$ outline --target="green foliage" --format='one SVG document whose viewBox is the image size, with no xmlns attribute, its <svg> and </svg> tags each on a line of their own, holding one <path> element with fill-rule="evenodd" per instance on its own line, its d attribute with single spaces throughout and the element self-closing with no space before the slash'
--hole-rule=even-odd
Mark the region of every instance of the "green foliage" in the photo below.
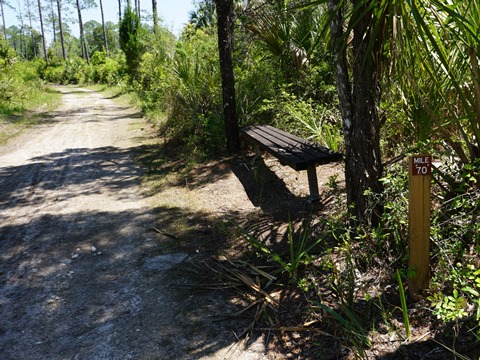
<svg viewBox="0 0 480 360">
<path fill-rule="evenodd" d="M 2 56 L 12 61 L 8 60 L 0 66 L 0 144 L 1 146 L 21 132 L 22 129 L 35 123 L 42 117 L 36 113 L 28 112 L 41 107 L 46 110 L 51 108 L 52 104 L 58 104 L 59 96 L 45 88 L 42 81 L 39 78 L 39 71 L 44 65 L 43 60 L 28 61 L 13 61 L 13 54 L 12 52 L 7 50 L 3 52 Z"/>
<path fill-rule="evenodd" d="M 17 95 L 16 86 L 16 78 L 12 71 L 15 61 L 15 52 L 7 44 L 3 39 L 0 39 L 0 98 L 1 102 L 6 102 L 13 98 Z"/>
<path fill-rule="evenodd" d="M 119 29 L 119 43 L 121 48 L 125 55 L 128 73 L 132 81 L 138 78 L 138 69 L 140 65 L 140 60 L 144 50 L 144 47 L 140 40 L 141 26 L 140 20 L 135 12 L 129 6 L 125 9 Z"/>
<path fill-rule="evenodd" d="M 431 232 L 431 237 L 434 244 L 433 250 L 436 272 L 440 273 L 443 279 L 451 270 L 455 263 L 465 261 L 465 258 L 478 251 L 480 243 L 480 212 L 480 194 L 476 187 L 476 183 L 478 175 L 478 169 L 476 163 L 464 167 L 459 171 L 458 167 L 444 163 L 437 171 L 438 177 L 436 190 L 439 198 L 438 210 L 433 212 Z M 449 179 L 449 185 L 445 185 L 444 179 Z"/>
<path fill-rule="evenodd" d="M 8 114 L 15 111 L 23 111 L 26 104 L 30 101 L 38 98 L 37 94 L 42 91 L 42 83 L 39 78 L 40 69 L 44 66 L 43 60 L 37 59 L 31 62 L 17 61 L 15 53 L 6 43 L 3 39 L 0 39 L 0 112 Z"/>
<path fill-rule="evenodd" d="M 167 117 L 161 125 L 173 139 L 181 140 L 182 143 L 188 145 L 188 152 L 199 155 L 217 153 L 224 149 L 224 133 L 222 117 L 222 105 L 217 43 L 216 37 L 201 30 L 197 30 L 177 43 L 175 54 L 169 65 L 163 78 L 164 82 L 161 86 L 165 92 L 162 105 Z"/>
<path fill-rule="evenodd" d="M 64 61 L 59 59 L 56 61 L 51 61 L 43 70 L 41 75 L 43 79 L 49 82 L 61 84 L 78 84 L 82 83 L 87 80 L 87 73 L 88 69 L 87 64 L 85 60 L 79 57 L 71 57 Z"/>
<path fill-rule="evenodd" d="M 142 107 L 148 112 L 154 112 L 159 109 L 165 112 L 170 104 L 167 101 L 167 90 L 173 79 L 170 76 L 175 50 L 175 39 L 172 33 L 166 29 L 159 27 L 155 36 L 151 35 L 147 35 L 144 40 L 147 43 L 152 47 L 142 55 L 139 71 L 138 78 L 135 84 L 135 89 L 139 96 L 142 102 Z"/>
<path fill-rule="evenodd" d="M 279 267 L 279 272 L 288 274 L 289 281 L 295 284 L 302 280 L 299 276 L 299 270 L 301 267 L 309 264 L 312 258 L 311 253 L 314 248 L 318 247 L 321 242 L 323 242 L 323 237 L 312 241 L 310 231 L 309 220 L 307 220 L 302 223 L 300 230 L 295 235 L 293 228 L 293 224 L 289 220 L 288 229 L 289 256 L 286 258 L 281 254 L 277 253 L 268 247 L 261 241 L 252 236 L 245 230 L 237 226 L 243 234 L 247 242 L 257 250 L 262 255 L 266 256 L 269 260 L 273 260 Z"/>
<path fill-rule="evenodd" d="M 354 308 L 354 300 L 356 288 L 355 279 L 356 262 L 353 256 L 353 253 L 351 241 L 351 234 L 347 232 L 339 235 L 339 240 L 343 242 L 337 250 L 339 255 L 341 256 L 341 267 L 338 262 L 331 260 L 331 274 L 329 280 L 330 285 L 336 294 L 341 303 L 352 309 Z M 337 236 L 337 233 L 332 235 Z"/>
<path fill-rule="evenodd" d="M 89 54 L 93 54 L 97 51 L 101 52 L 105 51 L 104 37 L 103 28 L 101 24 L 93 20 L 91 20 L 84 24 L 84 28 L 86 41 L 89 49 Z M 119 51 L 118 25 L 111 22 L 106 22 L 106 28 L 108 48 L 110 54 L 115 54 Z"/>
<path fill-rule="evenodd" d="M 15 52 L 7 43 L 3 38 L 0 38 L 0 71 L 10 66 L 15 62 L 16 56 Z"/>
<path fill-rule="evenodd" d="M 321 18 L 323 8 L 318 6 L 307 9 L 294 9 L 290 7 L 294 3 L 284 2 L 279 2 L 269 3 L 267 2 L 255 12 L 251 14 L 244 19 L 245 26 L 262 44 L 269 58 L 279 66 L 279 70 L 283 73 L 287 82 L 291 82 L 301 74 L 303 70 L 313 64 L 321 58 L 319 54 L 324 46 L 324 41 L 323 34 L 321 30 L 322 22 Z"/>
<path fill-rule="evenodd" d="M 475 319 L 480 322 L 480 269 L 473 264 L 457 263 L 450 271 L 448 275 L 444 278 L 445 284 L 442 285 L 452 289 L 449 293 L 445 294 L 441 291 L 434 293 L 428 297 L 433 307 L 433 313 L 440 319 L 445 322 L 451 321 L 465 317 L 469 315 L 467 308 L 476 307 Z"/>
<path fill-rule="evenodd" d="M 216 12 L 214 0 L 204 0 L 196 2 L 196 7 L 195 11 L 191 11 L 189 14 L 189 22 L 197 28 L 213 28 L 216 24 Z"/>
<path fill-rule="evenodd" d="M 264 101 L 276 98 L 279 88 L 283 82 L 282 75 L 275 67 L 272 63 L 264 60 L 264 54 L 259 47 L 248 43 L 239 38 L 239 44 L 236 45 L 234 57 L 238 65 L 235 68 L 237 114 L 239 123 L 243 126 L 254 124 L 263 124 L 272 122 L 273 111 L 265 111 L 264 106 Z"/>
<path fill-rule="evenodd" d="M 91 65 L 87 74 L 87 81 L 99 84 L 103 84 L 114 85 L 119 83 L 122 77 L 123 73 L 123 67 L 121 62 L 124 58 L 121 56 L 117 56 L 114 58 L 108 57 L 104 51 L 97 51 L 92 54 L 91 60 Z"/>
<path fill-rule="evenodd" d="M 433 314 L 443 321 L 446 322 L 462 318 L 468 315 L 465 309 L 467 304 L 466 299 L 462 296 L 460 296 L 458 290 L 454 289 L 451 295 L 445 295 L 441 292 L 440 292 L 428 297 L 433 307 Z"/>
<path fill-rule="evenodd" d="M 303 100 L 288 92 L 283 90 L 279 96 L 272 100 L 265 100 L 262 110 L 273 114 L 273 119 L 278 127 L 294 133 L 298 135 L 315 141 L 335 151 L 341 150 L 342 144 L 342 139 L 340 131 L 341 123 L 340 115 L 337 110 L 330 109 L 309 99 Z"/>
<path fill-rule="evenodd" d="M 431 235 L 434 245 L 432 252 L 434 270 L 432 280 L 435 290 L 429 298 L 433 307 L 433 313 L 442 321 L 446 322 L 471 315 L 473 308 L 477 308 L 476 319 L 480 321 L 480 271 L 477 266 L 478 262 L 478 253 L 480 242 L 480 228 L 479 215 L 480 195 L 477 190 L 478 172 L 477 161 L 466 165 L 459 171 L 457 167 L 446 163 L 438 170 L 439 178 L 438 182 L 440 196 L 443 200 L 433 217 Z"/>
<path fill-rule="evenodd" d="M 408 175 L 405 168 L 398 164 L 388 169 L 386 175 L 381 179 L 384 189 L 383 194 L 375 194 L 369 191 L 364 194 L 370 198 L 370 211 L 374 211 L 378 203 L 384 204 L 383 208 L 383 212 L 380 217 L 379 225 L 363 235 L 362 239 L 365 245 L 363 253 L 364 255 L 363 261 L 366 266 L 370 266 L 372 259 L 383 259 L 387 260 L 391 263 L 399 261 L 403 265 L 407 259 L 407 249 L 404 242 L 408 235 Z"/>
<path fill-rule="evenodd" d="M 410 323 L 408 311 L 407 306 L 405 290 L 404 289 L 401 274 L 400 276 L 400 272 L 397 268 L 396 275 L 396 277 L 399 288 L 401 306 L 403 319 L 406 332 L 407 341 L 410 337 Z"/>
<path fill-rule="evenodd" d="M 397 28 L 395 46 L 399 48 L 396 54 L 401 55 L 394 63 L 398 76 L 396 84 L 400 89 L 405 108 L 420 141 L 433 138 L 442 141 L 455 152 L 464 165 L 478 157 L 477 150 L 479 145 L 480 131 L 478 120 L 478 106 L 480 102 L 478 59 L 480 20 L 478 16 L 479 4 L 475 1 L 459 1 L 452 5 L 439 0 L 430 0 L 421 2 L 410 2 L 407 6 L 397 8 L 402 19 Z"/>
<path fill-rule="evenodd" d="M 334 319 L 341 325 L 348 335 L 350 341 L 360 354 L 365 355 L 363 348 L 364 346 L 371 347 L 371 341 L 368 336 L 364 328 L 361 324 L 357 316 L 349 307 L 344 304 L 339 305 L 340 309 L 344 316 L 339 312 L 328 306 L 319 302 L 315 304 L 328 314 Z"/>
</svg>

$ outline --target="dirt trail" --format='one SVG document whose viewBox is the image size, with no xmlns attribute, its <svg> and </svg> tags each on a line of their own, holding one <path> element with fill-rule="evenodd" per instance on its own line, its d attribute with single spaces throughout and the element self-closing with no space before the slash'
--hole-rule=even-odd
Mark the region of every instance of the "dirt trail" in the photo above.
<svg viewBox="0 0 480 360">
<path fill-rule="evenodd" d="M 241 350 L 231 346 L 235 343 L 235 323 L 214 323 L 210 317 L 229 310 L 228 303 L 216 292 L 194 295 L 180 285 L 188 283 L 188 277 L 181 269 L 189 266 L 190 256 L 180 253 L 168 258 L 159 258 L 158 243 L 164 240 L 160 235 L 147 230 L 156 220 L 139 185 L 141 171 L 132 156 L 136 146 L 135 137 L 141 131 L 130 126 L 137 116 L 131 109 L 119 106 L 97 93 L 85 89 L 58 87 L 63 94 L 63 105 L 52 116 L 51 123 L 35 128 L 0 151 L 0 359 L 267 359 L 261 339 L 250 343 L 249 348 Z M 170 268 L 172 262 L 180 266 Z"/>
</svg>

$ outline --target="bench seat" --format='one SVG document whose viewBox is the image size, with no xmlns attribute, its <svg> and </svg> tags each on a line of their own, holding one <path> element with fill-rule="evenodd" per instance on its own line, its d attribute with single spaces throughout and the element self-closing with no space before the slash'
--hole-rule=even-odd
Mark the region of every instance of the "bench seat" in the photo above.
<svg viewBox="0 0 480 360">
<path fill-rule="evenodd" d="M 241 135 L 245 141 L 255 146 L 257 156 L 260 156 L 260 150 L 266 151 L 278 159 L 281 163 L 289 166 L 298 171 L 307 170 L 310 190 L 310 200 L 316 200 L 319 196 L 316 172 L 316 166 L 342 160 L 342 155 L 327 148 L 313 143 L 309 141 L 269 125 L 253 125 L 241 129 Z"/>
</svg>

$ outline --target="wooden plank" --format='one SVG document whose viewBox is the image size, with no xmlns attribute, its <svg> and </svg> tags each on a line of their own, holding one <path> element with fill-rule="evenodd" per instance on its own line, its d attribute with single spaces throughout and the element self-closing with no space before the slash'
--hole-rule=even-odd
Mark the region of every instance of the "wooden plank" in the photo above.
<svg viewBox="0 0 480 360">
<path fill-rule="evenodd" d="M 320 145 L 315 144 L 312 142 L 308 140 L 302 138 L 295 135 L 279 129 L 274 127 L 270 125 L 265 125 L 264 127 L 265 131 L 270 131 L 275 133 L 286 138 L 287 139 L 298 143 L 309 147 L 317 151 L 329 152 L 331 151 L 327 148 Z"/>
<path fill-rule="evenodd" d="M 270 135 L 273 137 L 282 141 L 282 143 L 291 145 L 311 155 L 316 158 L 325 156 L 329 157 L 333 157 L 337 159 L 341 159 L 341 154 L 336 153 L 325 147 L 318 145 L 294 135 L 278 129 L 268 125 L 264 126 L 253 126 L 243 130 L 247 132 L 250 131 L 255 131 L 259 133 L 265 133 Z"/>
<path fill-rule="evenodd" d="M 298 165 L 304 163 L 303 159 L 293 153 L 287 151 L 270 140 L 264 137 L 257 133 L 253 132 L 244 132 L 243 134 L 251 141 L 257 144 L 264 150 L 276 157 L 282 162 L 288 165 L 297 170 Z"/>
<path fill-rule="evenodd" d="M 262 131 L 250 131 L 245 133 L 249 139 L 259 145 L 264 150 L 276 157 L 284 163 L 290 166 L 296 170 L 305 170 L 310 166 L 317 163 L 319 161 L 314 157 L 310 156 L 301 150 L 295 147 L 291 144 L 284 143 Z"/>
<path fill-rule="evenodd" d="M 242 129 L 242 133 L 250 140 L 260 145 L 262 149 L 268 152 L 296 170 L 305 170 L 312 166 L 314 166 L 340 160 L 342 156 L 338 153 L 333 152 L 327 148 L 319 146 L 308 141 L 268 125 L 263 126 L 252 126 Z"/>
<path fill-rule="evenodd" d="M 277 138 L 281 139 L 287 143 L 290 143 L 294 146 L 310 155 L 318 161 L 325 158 L 328 162 L 339 160 L 341 160 L 341 154 L 336 153 L 325 147 L 318 145 L 294 135 L 271 126 L 267 125 L 264 130 L 269 133 L 274 134 Z"/>
<path fill-rule="evenodd" d="M 249 132 L 251 134 L 253 133 L 258 136 L 257 139 L 265 143 L 266 146 L 272 146 L 269 144 L 275 144 L 277 148 L 283 149 L 282 152 L 286 151 L 296 155 L 299 159 L 298 164 L 303 163 L 309 164 L 316 161 L 317 157 L 306 151 L 298 146 L 298 143 L 294 143 L 291 141 L 286 141 L 278 137 L 277 134 L 266 131 L 263 129 L 254 128 L 256 129 L 250 129 Z"/>
</svg>

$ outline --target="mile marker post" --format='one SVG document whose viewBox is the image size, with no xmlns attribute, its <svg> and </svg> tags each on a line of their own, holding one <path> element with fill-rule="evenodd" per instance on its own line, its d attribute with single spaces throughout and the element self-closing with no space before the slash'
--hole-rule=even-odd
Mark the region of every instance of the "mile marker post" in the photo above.
<svg viewBox="0 0 480 360">
<path fill-rule="evenodd" d="M 432 159 L 431 155 L 415 155 L 410 157 L 409 166 L 409 265 L 409 270 L 413 270 L 413 276 L 409 276 L 409 293 L 413 300 L 417 300 L 420 294 L 423 290 L 428 289 L 429 283 L 430 241 L 430 195 L 431 183 Z"/>
</svg>

